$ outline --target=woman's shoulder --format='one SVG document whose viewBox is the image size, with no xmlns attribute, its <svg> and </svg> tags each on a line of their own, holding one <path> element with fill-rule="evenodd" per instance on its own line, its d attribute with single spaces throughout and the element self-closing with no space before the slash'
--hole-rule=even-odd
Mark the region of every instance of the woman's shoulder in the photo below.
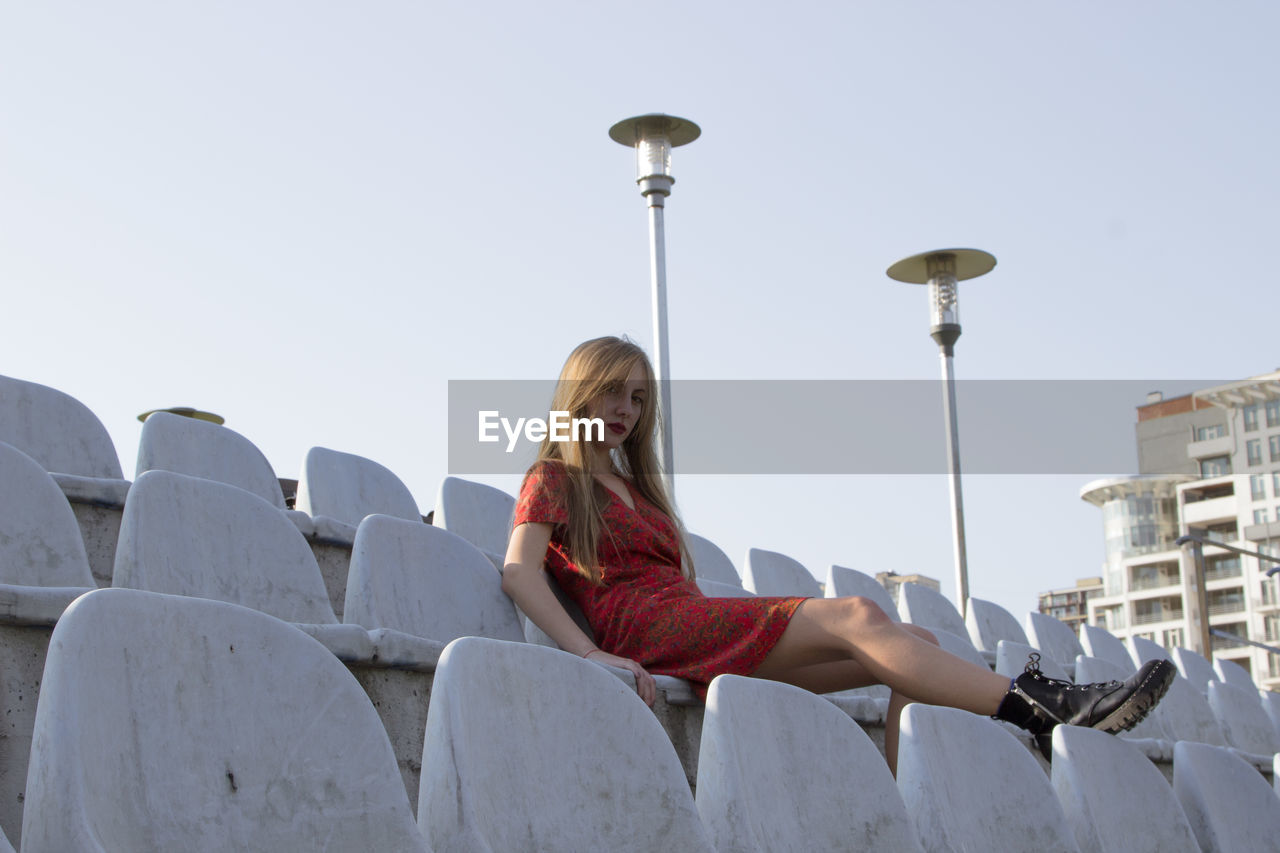
<svg viewBox="0 0 1280 853">
<path fill-rule="evenodd" d="M 525 521 L 547 522 L 561 524 L 567 522 L 567 492 L 570 484 L 567 472 L 562 464 L 553 460 L 539 460 L 528 470 L 522 483 L 513 518 L 513 527 Z"/>
<path fill-rule="evenodd" d="M 563 462 L 553 459 L 542 459 L 535 462 L 527 471 L 524 477 L 524 483 L 539 483 L 543 484 L 560 483 L 568 479 L 568 471 Z"/>
</svg>

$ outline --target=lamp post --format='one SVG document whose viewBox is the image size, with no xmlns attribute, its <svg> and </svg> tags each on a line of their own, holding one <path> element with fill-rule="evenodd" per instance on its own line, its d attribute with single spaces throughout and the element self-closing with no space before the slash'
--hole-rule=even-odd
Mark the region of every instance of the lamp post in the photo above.
<svg viewBox="0 0 1280 853">
<path fill-rule="evenodd" d="M 954 372 L 953 367 L 954 345 L 961 332 L 958 314 L 957 282 L 987 274 L 996 264 L 995 257 L 984 251 L 973 249 L 947 249 L 933 251 L 912 256 L 895 263 L 886 271 L 889 277 L 898 281 L 916 284 L 928 284 L 930 301 L 930 335 L 938 345 L 944 384 L 944 414 L 947 436 L 947 452 L 952 518 L 953 546 L 956 574 L 957 608 L 963 617 L 967 608 L 968 584 Z"/>
<path fill-rule="evenodd" d="M 700 128 L 689 120 L 663 114 L 648 114 L 619 121 L 609 129 L 609 135 L 615 142 L 635 149 L 637 154 L 637 183 L 648 204 L 649 218 L 655 380 L 659 388 L 661 421 L 660 456 L 668 493 L 674 494 L 674 469 L 666 294 L 664 205 L 674 183 L 670 167 L 671 149 L 694 141 L 701 133 Z"/>
</svg>

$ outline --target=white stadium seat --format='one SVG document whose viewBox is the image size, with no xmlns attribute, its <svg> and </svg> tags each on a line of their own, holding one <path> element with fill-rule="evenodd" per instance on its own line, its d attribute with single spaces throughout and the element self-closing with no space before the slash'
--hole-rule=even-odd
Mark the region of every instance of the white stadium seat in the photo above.
<svg viewBox="0 0 1280 853">
<path fill-rule="evenodd" d="M 636 693 L 599 665 L 560 651 L 534 645 L 471 637 L 454 640 L 443 653 L 433 683 L 423 753 L 417 818 L 433 849 L 455 853 L 490 851 L 531 851 L 638 853 L 665 849 L 709 853 L 715 850 L 700 819 L 683 770 L 666 732 Z"/>
<path fill-rule="evenodd" d="M 73 604 L 54 631 L 41 690 L 26 795 L 22 848 L 27 853 L 188 850 L 316 851 L 329 850 L 429 851 L 413 818 L 387 735 L 360 685 L 333 656 L 296 628 L 258 612 L 221 602 L 119 589 L 94 590 Z"/>
<path fill-rule="evenodd" d="M 892 853 L 921 849 L 892 776 L 872 740 L 847 715 L 808 691 L 778 682 L 723 674 L 712 681 L 708 694 L 698 763 L 697 806 L 718 850 L 767 851 L 865 850 Z"/>
</svg>

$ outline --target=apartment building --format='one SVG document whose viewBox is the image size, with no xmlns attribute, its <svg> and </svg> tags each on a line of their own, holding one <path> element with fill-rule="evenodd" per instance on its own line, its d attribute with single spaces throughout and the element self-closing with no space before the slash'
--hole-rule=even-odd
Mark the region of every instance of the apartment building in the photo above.
<svg viewBox="0 0 1280 853">
<path fill-rule="evenodd" d="M 1102 577 L 1080 578 L 1074 587 L 1055 590 L 1039 594 L 1038 612 L 1054 617 L 1067 624 L 1078 634 L 1080 624 L 1087 622 L 1088 612 L 1087 603 L 1090 598 L 1103 594 L 1104 589 Z"/>
<path fill-rule="evenodd" d="M 1193 560 L 1191 552 L 1174 544 L 1179 535 L 1191 532 L 1261 553 L 1280 556 L 1280 375 L 1280 371 L 1167 399 L 1155 392 L 1138 410 L 1137 435 L 1140 475 L 1089 482 L 1081 491 L 1081 498 L 1101 508 L 1106 545 L 1102 593 L 1087 600 L 1087 619 L 1121 636 L 1141 635 L 1167 648 L 1194 644 L 1187 604 Z M 1280 690 L 1280 654 L 1243 642 L 1250 641 L 1280 648 L 1280 605 L 1276 579 L 1265 576 L 1266 569 L 1275 565 L 1210 545 L 1204 549 L 1209 621 L 1213 630 L 1240 638 L 1212 637 L 1212 656 L 1231 660 L 1249 670 L 1258 684 Z"/>
</svg>

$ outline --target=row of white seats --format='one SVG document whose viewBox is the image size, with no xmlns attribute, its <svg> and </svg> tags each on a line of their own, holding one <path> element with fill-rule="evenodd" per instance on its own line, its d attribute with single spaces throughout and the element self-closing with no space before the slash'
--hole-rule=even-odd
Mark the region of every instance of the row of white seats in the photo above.
<svg viewBox="0 0 1280 853">
<path fill-rule="evenodd" d="M 63 392 L 36 383 L 0 376 L 0 440 L 16 447 L 38 461 L 71 494 L 81 494 L 111 504 L 121 504 L 129 486 L 122 473 L 113 443 L 101 421 L 83 404 Z M 212 423 L 162 411 L 151 414 L 144 423 L 137 453 L 136 476 L 153 469 L 169 470 L 238 485 L 282 509 L 286 503 L 277 477 L 268 460 L 252 442 L 235 431 Z M 329 518 L 354 526 L 363 516 L 372 512 L 419 519 L 417 504 L 398 476 L 372 460 L 323 448 L 311 448 L 304 458 L 298 482 L 297 509 L 311 516 Z"/>
<path fill-rule="evenodd" d="M 1051 779 L 1025 749 L 988 719 L 952 709 L 910 705 L 904 713 L 896 784 L 867 736 L 843 714 L 808 692 L 772 682 L 722 675 L 709 690 L 695 800 L 662 728 L 634 693 L 591 662 L 549 649 L 482 638 L 456 639 L 441 655 L 426 723 L 416 825 L 379 717 L 353 676 L 308 636 L 270 616 L 221 602 L 112 588 L 77 598 L 54 631 L 37 718 L 23 825 L 23 853 L 177 849 L 455 851 L 837 850 L 1135 851 L 1264 850 L 1280 836 L 1280 798 L 1255 770 L 1228 752 L 1206 745 L 1178 744 L 1172 788 L 1150 762 L 1122 740 L 1085 729 L 1057 728 Z"/>
<path fill-rule="evenodd" d="M 124 573 L 116 585 L 216 598 L 250 606 L 291 621 L 321 625 L 337 623 L 337 618 L 319 595 L 324 590 L 313 557 L 298 534 L 279 524 L 279 517 L 244 499 L 240 490 L 204 485 L 210 481 L 147 471 L 139 481 L 149 483 L 125 510 L 116 568 Z M 371 609 L 367 599 L 376 593 L 369 568 L 371 548 L 367 534 L 351 571 L 360 580 L 347 594 L 355 609 L 347 622 L 373 629 L 388 628 L 441 643 L 469 633 L 508 638 L 515 632 L 509 625 L 497 629 L 487 611 L 511 611 L 506 598 L 493 590 L 475 597 L 470 605 L 436 608 L 434 615 L 419 613 L 412 618 L 391 618 Z M 92 586 L 74 535 L 68 532 L 51 549 L 63 568 L 52 574 L 46 560 L 40 576 L 6 575 L 8 583 L 73 588 L 68 592 L 45 597 L 51 610 L 61 608 L 79 589 Z M 949 602 L 928 588 L 903 584 L 901 614 L 929 627 L 960 628 L 958 614 L 951 608 L 952 622 L 945 621 Z M 865 594 L 876 598 L 893 614 L 887 592 L 867 575 L 832 566 L 831 594 Z M 348 658 L 374 653 L 367 640 L 351 632 L 314 629 L 334 644 L 335 651 Z M 39 465 L 22 465 L 17 452 L 9 453 L 5 481 L 12 489 L 20 482 L 40 480 Z M 790 557 L 752 548 L 747 563 L 750 568 L 786 566 Z M 399 589 L 385 597 L 391 604 L 413 602 L 418 606 L 434 594 L 429 587 L 411 591 Z M 420 537 L 419 551 L 443 549 L 443 545 L 429 546 L 425 525 L 411 522 L 393 537 Z M 1043 626 L 1067 627 L 1049 617 L 1030 613 L 1031 624 L 1045 637 L 1054 637 Z M 380 562 L 395 566 L 414 565 L 403 553 L 410 546 L 400 543 L 400 553 L 383 555 Z M 445 631 L 425 625 L 423 619 L 448 619 L 450 615 L 466 623 Z M 714 581 L 703 581 L 703 587 L 713 594 L 738 594 L 736 587 L 717 588 Z M 33 513 L 40 502 L 24 500 L 14 502 L 14 512 Z M 438 588 L 461 577 L 445 571 L 433 579 Z M 370 530 L 393 530 L 386 520 L 376 519 Z M 1097 629 L 1086 633 L 1086 641 L 1112 636 Z M 17 494 L 39 493 L 36 485 L 22 485 Z M 16 560 L 11 565 L 24 571 L 37 564 Z M 206 556 L 201 562 L 184 557 L 194 552 Z M 975 599 L 970 614 L 984 613 Z M 1183 667 L 1193 658 L 1187 653 L 1180 655 Z M 986 615 L 1005 613 L 992 605 Z M 989 626 L 994 620 L 986 617 L 976 624 Z M 1009 616 L 1006 629 L 1018 627 Z M 27 528 L 38 527 L 39 521 L 28 521 Z M 414 560 L 433 559 L 421 553 Z"/>
<path fill-rule="evenodd" d="M 38 460 L 70 496 L 109 505 L 122 506 L 128 491 L 111 439 L 101 421 L 80 402 L 60 391 L 39 384 L 0 376 L 0 438 Z M 292 520 L 306 533 L 319 532 L 322 538 L 349 543 L 361 518 L 373 513 L 408 519 L 420 519 L 418 504 L 402 480 L 387 468 L 362 456 L 316 447 L 306 453 L 299 476 Z M 286 501 L 275 471 L 256 445 L 240 433 L 219 425 L 162 411 L 148 416 L 140 436 L 135 476 L 150 470 L 166 470 L 239 486 L 284 510 Z M 433 522 L 477 545 L 500 569 L 515 500 L 498 489 L 451 477 L 441 483 Z M 693 534 L 689 540 L 702 578 L 741 587 L 741 582 L 727 557 L 709 541 Z"/>
<path fill-rule="evenodd" d="M 1229 661 L 1198 661 L 1188 649 L 1169 654 L 1151 642 L 1133 637 L 1132 653 L 1104 629 L 1085 625 L 1082 638 L 1060 621 L 1044 614 L 1028 613 L 1025 633 L 1010 613 L 990 602 L 971 598 L 964 620 L 949 601 L 925 587 L 904 583 L 898 608 L 906 621 L 969 638 L 990 662 L 1001 639 L 1035 646 L 1071 671 L 1075 658 L 1084 653 L 1133 669 L 1155 656 L 1169 657 L 1203 693 L 1214 678 L 1248 690 L 1247 673 Z M 122 500 L 127 488 L 110 437 L 98 418 L 81 403 L 58 389 L 0 376 L 0 438 L 34 457 L 67 488 L 69 481 L 100 480 L 111 484 L 104 490 Z M 276 474 L 263 454 L 250 440 L 228 428 L 166 412 L 156 412 L 144 422 L 135 471 L 168 470 L 239 486 L 283 509 L 285 504 Z M 410 491 L 392 471 L 364 457 L 317 447 L 308 451 L 302 465 L 295 508 L 313 519 L 331 520 L 349 528 L 344 538 L 349 540 L 362 517 L 375 513 L 410 519 L 419 519 L 419 509 Z M 701 580 L 738 587 L 762 595 L 822 595 L 822 587 L 801 563 L 780 553 L 750 548 L 741 579 L 727 556 L 710 541 L 691 534 L 690 545 Z M 475 544 L 500 566 L 515 500 L 498 489 L 447 477 L 439 492 L 436 523 Z M 871 595 L 891 614 L 896 609 L 881 585 L 854 570 L 832 565 L 825 585 L 827 596 Z M 741 594 L 711 586 L 720 593 Z"/>
</svg>

